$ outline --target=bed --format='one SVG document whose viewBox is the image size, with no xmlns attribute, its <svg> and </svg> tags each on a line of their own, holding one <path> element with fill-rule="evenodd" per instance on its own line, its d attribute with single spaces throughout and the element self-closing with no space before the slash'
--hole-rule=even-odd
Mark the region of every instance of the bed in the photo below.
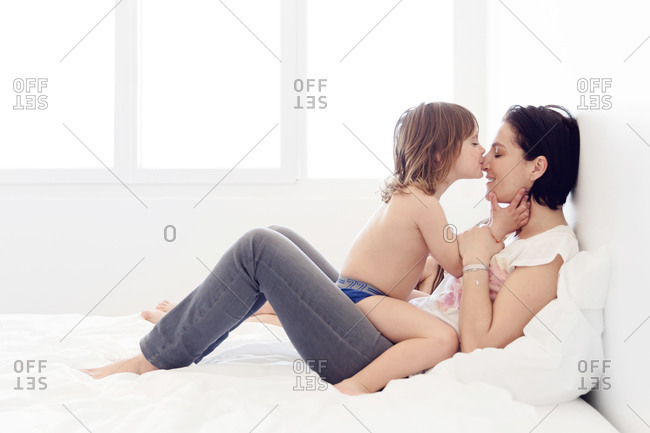
<svg viewBox="0 0 650 433">
<path fill-rule="evenodd" d="M 616 431 L 606 419 L 580 398 L 559 404 L 533 405 L 514 400 L 509 392 L 497 386 L 478 382 L 462 383 L 445 373 L 445 368 L 436 368 L 437 374 L 423 374 L 391 382 L 382 392 L 361 396 L 347 396 L 326 385 L 304 365 L 281 327 L 267 324 L 246 322 L 199 364 L 171 371 L 158 371 L 142 375 L 120 374 L 96 381 L 78 369 L 102 365 L 137 353 L 139 339 L 153 326 L 136 314 L 117 317 L 70 315 L 21 315 L 0 315 L 1 352 L 0 432 L 213 432 L 282 432 L 287 431 L 334 432 L 459 431 L 530 432 L 585 431 L 600 433 Z"/>
</svg>

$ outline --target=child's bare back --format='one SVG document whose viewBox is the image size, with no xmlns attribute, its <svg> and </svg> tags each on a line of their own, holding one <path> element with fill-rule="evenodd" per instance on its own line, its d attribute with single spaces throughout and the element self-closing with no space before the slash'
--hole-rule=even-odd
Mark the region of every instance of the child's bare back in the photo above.
<svg viewBox="0 0 650 433">
<path fill-rule="evenodd" d="M 420 280 L 427 256 L 431 253 L 435 260 L 452 273 L 460 273 L 461 261 L 456 242 L 444 242 L 444 232 L 447 222 L 437 198 L 427 194 L 412 184 L 402 192 L 395 192 L 388 203 L 382 203 L 355 239 L 342 266 L 341 275 L 371 284 L 391 297 L 406 300 Z"/>
</svg>

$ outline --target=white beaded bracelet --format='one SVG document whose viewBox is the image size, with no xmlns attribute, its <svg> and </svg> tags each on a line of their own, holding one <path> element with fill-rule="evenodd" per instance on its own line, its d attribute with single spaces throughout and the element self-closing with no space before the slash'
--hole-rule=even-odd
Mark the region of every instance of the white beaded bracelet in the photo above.
<svg viewBox="0 0 650 433">
<path fill-rule="evenodd" d="M 468 272 L 466 271 L 486 270 L 486 271 L 489 270 L 488 266 L 487 266 L 483 264 L 470 264 L 463 267 L 463 273 Z"/>
</svg>

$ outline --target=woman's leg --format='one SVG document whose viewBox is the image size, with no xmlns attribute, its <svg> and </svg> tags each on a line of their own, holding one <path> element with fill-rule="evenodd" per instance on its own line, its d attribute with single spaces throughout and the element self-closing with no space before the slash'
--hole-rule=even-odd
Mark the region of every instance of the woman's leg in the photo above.
<svg viewBox="0 0 650 433">
<path fill-rule="evenodd" d="M 286 227 L 278 225 L 271 225 L 268 228 L 282 234 L 292 242 L 316 264 L 320 270 L 324 272 L 331 281 L 336 282 L 338 278 L 338 271 L 304 238 L 294 231 Z M 156 310 L 145 310 L 140 314 L 144 319 L 155 324 L 172 308 L 176 305 L 165 300 L 157 305 Z M 258 316 L 256 321 L 282 326 L 277 317 L 273 317 L 275 313 L 270 303 L 266 302 L 257 310 L 254 316 Z M 209 354 L 216 346 L 207 349 Z M 255 318 L 249 318 L 248 321 L 253 321 Z"/>
<path fill-rule="evenodd" d="M 278 225 L 272 225 L 267 227 L 282 234 L 290 240 L 317 265 L 319 269 L 325 273 L 331 281 L 336 282 L 339 276 L 339 272 L 305 239 L 300 235 L 294 231 L 286 227 Z"/>
<path fill-rule="evenodd" d="M 289 337 L 301 356 L 312 365 L 320 366 L 318 374 L 330 383 L 336 383 L 355 374 L 392 345 L 370 322 L 356 306 L 333 284 L 332 280 L 295 244 L 282 234 L 267 228 L 258 228 L 248 232 L 229 248 L 203 283 L 159 321 L 149 334 L 141 339 L 140 346 L 145 358 L 156 367 L 168 369 L 185 366 L 200 359 L 227 337 L 228 333 L 259 308 L 267 299 L 271 302 Z"/>
<path fill-rule="evenodd" d="M 293 243 L 318 266 L 318 268 L 326 274 L 333 282 L 337 281 L 339 274 L 337 270 L 323 257 L 321 253 L 314 248 L 309 242 L 296 232 L 287 227 L 278 225 L 271 225 L 268 228 L 282 234 Z M 280 321 L 268 300 L 250 317 L 245 321 L 254 322 L 261 322 L 278 326 L 282 326 Z M 215 342 L 215 344 L 207 349 L 205 353 L 210 353 L 220 342 Z M 154 323 L 163 316 L 159 315 Z"/>
<path fill-rule="evenodd" d="M 268 228 L 282 234 L 290 240 L 322 270 L 333 282 L 337 281 L 339 274 L 337 270 L 305 239 L 293 230 L 283 226 L 277 225 L 271 225 Z M 282 326 L 273 309 L 268 300 L 254 315 L 257 320 L 264 322 Z M 254 318 L 250 318 L 246 321 L 254 321 Z"/>
</svg>

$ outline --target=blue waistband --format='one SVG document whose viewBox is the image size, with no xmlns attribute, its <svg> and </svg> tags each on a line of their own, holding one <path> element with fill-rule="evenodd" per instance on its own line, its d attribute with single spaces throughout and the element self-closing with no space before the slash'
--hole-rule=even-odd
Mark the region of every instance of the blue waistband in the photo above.
<svg viewBox="0 0 650 433">
<path fill-rule="evenodd" d="M 348 289 L 360 291 L 372 294 L 373 295 L 384 295 L 386 294 L 372 285 L 361 281 L 350 278 L 340 275 L 337 281 L 336 285 L 341 289 Z"/>
</svg>

